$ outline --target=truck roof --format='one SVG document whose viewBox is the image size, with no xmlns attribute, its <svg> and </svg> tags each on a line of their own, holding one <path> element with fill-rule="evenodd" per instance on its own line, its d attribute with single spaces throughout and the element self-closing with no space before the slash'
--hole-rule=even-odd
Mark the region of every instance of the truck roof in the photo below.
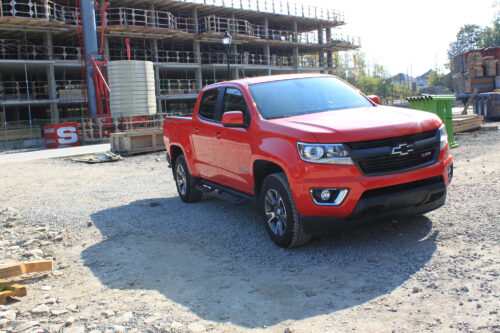
<svg viewBox="0 0 500 333">
<path fill-rule="evenodd" d="M 322 74 L 285 74 L 281 75 L 272 75 L 266 76 L 252 77 L 244 78 L 236 80 L 219 82 L 206 87 L 214 87 L 227 84 L 228 83 L 235 83 L 240 85 L 247 86 L 260 83 L 280 81 L 285 80 L 305 78 L 322 77 L 332 77 L 332 75 Z"/>
</svg>

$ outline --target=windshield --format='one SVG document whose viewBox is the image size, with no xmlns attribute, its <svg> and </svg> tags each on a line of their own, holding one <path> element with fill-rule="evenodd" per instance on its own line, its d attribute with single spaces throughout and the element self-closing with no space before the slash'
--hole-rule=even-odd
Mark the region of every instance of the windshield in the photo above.
<svg viewBox="0 0 500 333">
<path fill-rule="evenodd" d="M 293 79 L 255 84 L 248 86 L 261 116 L 266 119 L 270 119 L 288 117 L 326 111 L 352 108 L 367 107 L 374 105 L 362 95 L 354 89 L 340 80 L 334 77 L 316 77 L 310 78 Z"/>
</svg>

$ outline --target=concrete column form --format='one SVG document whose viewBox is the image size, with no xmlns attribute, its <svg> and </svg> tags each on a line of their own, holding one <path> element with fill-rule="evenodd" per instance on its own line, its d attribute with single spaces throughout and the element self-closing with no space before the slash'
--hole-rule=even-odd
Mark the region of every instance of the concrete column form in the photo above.
<svg viewBox="0 0 500 333">
<path fill-rule="evenodd" d="M 51 101 L 50 105 L 51 111 L 51 119 L 52 123 L 58 123 L 59 121 L 59 114 L 57 104 L 57 94 L 55 76 L 54 67 L 53 63 L 52 65 L 51 63 L 47 69 L 47 76 L 49 92 L 49 98 Z"/>
</svg>

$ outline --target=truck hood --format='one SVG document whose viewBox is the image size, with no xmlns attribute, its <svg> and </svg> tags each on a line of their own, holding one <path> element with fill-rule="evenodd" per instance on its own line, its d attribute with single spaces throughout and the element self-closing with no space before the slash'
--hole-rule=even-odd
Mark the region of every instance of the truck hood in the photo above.
<svg viewBox="0 0 500 333">
<path fill-rule="evenodd" d="M 434 129 L 440 126 L 441 122 L 440 118 L 432 113 L 409 109 L 384 106 L 338 110 L 322 112 L 305 115 L 271 120 L 273 123 L 312 134 L 318 142 L 331 143 L 337 143 L 368 140 L 407 135 L 415 133 Z"/>
</svg>

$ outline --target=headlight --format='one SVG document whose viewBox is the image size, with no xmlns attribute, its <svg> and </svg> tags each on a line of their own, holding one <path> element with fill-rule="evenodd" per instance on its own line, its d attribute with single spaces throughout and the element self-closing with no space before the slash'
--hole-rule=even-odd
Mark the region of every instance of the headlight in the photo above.
<svg viewBox="0 0 500 333">
<path fill-rule="evenodd" d="M 444 124 L 443 123 L 439 129 L 440 133 L 440 150 L 443 150 L 446 146 L 448 143 L 448 136 L 446 128 Z"/>
<path fill-rule="evenodd" d="M 297 145 L 299 154 L 302 160 L 309 162 L 316 163 L 330 164 L 345 165 L 354 165 L 349 153 L 345 148 L 343 144 L 314 144 L 304 143 L 298 142 Z"/>
</svg>

